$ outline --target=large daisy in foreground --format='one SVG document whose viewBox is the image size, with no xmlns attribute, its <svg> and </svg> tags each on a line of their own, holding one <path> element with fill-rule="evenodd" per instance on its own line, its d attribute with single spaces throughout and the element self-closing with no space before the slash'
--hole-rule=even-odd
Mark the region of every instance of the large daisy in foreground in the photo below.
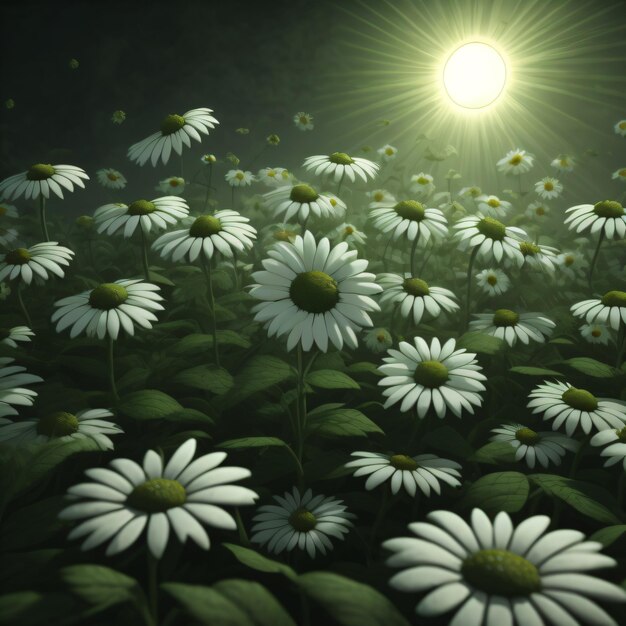
<svg viewBox="0 0 626 626">
<path fill-rule="evenodd" d="M 89 177 L 83 169 L 70 165 L 55 165 L 39 163 L 32 166 L 27 171 L 12 176 L 0 182 L 0 197 L 8 199 L 16 199 L 23 195 L 25 200 L 42 197 L 48 199 L 52 193 L 63 199 L 63 188 L 71 192 L 74 192 L 74 185 L 84 188 L 83 180 L 89 180 Z"/>
<path fill-rule="evenodd" d="M 351 182 L 355 181 L 356 176 L 360 177 L 365 183 L 369 178 L 374 179 L 379 168 L 378 164 L 366 159 L 358 157 L 354 157 L 342 152 L 334 152 L 329 155 L 317 155 L 306 158 L 303 164 L 306 170 L 313 171 L 316 176 L 326 175 L 333 176 L 335 181 L 339 182 L 346 176 Z"/>
<path fill-rule="evenodd" d="M 570 230 L 574 230 L 578 233 L 589 230 L 592 234 L 598 232 L 604 235 L 609 239 L 614 237 L 623 238 L 626 236 L 626 211 L 623 206 L 619 202 L 612 200 L 605 200 L 592 204 L 575 205 L 565 211 L 570 214 L 565 220 L 565 224 L 568 224 Z"/>
<path fill-rule="evenodd" d="M 297 236 L 293 244 L 280 242 L 267 252 L 270 258 L 262 261 L 264 270 L 252 273 L 252 278 L 258 282 L 251 287 L 250 294 L 263 302 L 254 307 L 256 321 L 265 323 L 270 337 L 287 335 L 287 349 L 291 351 L 299 342 L 305 351 L 310 351 L 314 344 L 322 351 L 326 353 L 330 342 L 339 350 L 345 343 L 353 349 L 357 347 L 357 333 L 363 327 L 372 327 L 372 322 L 367 312 L 380 311 L 379 306 L 370 296 L 383 290 L 374 281 L 375 275 L 365 272 L 369 261 L 356 258 L 357 252 L 348 250 L 348 243 L 342 242 L 331 249 L 328 239 L 324 238 L 317 244 L 311 231 L 306 231 L 303 237 Z"/>
<path fill-rule="evenodd" d="M 224 452 L 209 453 L 193 460 L 196 450 L 196 439 L 189 439 L 176 450 L 164 468 L 162 457 L 151 449 L 145 454 L 142 466 L 129 459 L 115 459 L 109 463 L 109 468 L 94 468 L 84 472 L 93 481 L 75 485 L 68 490 L 68 496 L 78 501 L 61 511 L 59 518 L 67 520 L 83 520 L 70 534 L 69 539 L 84 538 L 81 550 L 89 550 L 109 541 L 106 552 L 107 556 L 116 554 L 132 546 L 146 528 L 148 549 L 155 558 L 161 558 L 167 546 L 171 528 L 182 544 L 189 538 L 206 551 L 211 545 L 203 524 L 234 531 L 237 522 L 221 505 L 241 506 L 253 504 L 258 495 L 246 487 L 228 484 L 250 476 L 250 471 L 240 467 L 218 467 L 227 456 Z"/>
<path fill-rule="evenodd" d="M 420 617 L 433 617 L 457 610 L 448 622 L 452 626 L 543 626 L 546 622 L 557 625 L 578 626 L 577 618 L 597 625 L 617 626 L 616 622 L 594 600 L 626 602 L 626 591 L 618 586 L 588 574 L 592 570 L 616 566 L 616 560 L 599 553 L 603 544 L 585 540 L 584 534 L 576 530 L 556 530 L 546 533 L 551 521 L 548 516 L 541 515 L 528 518 L 515 527 L 507 513 L 499 512 L 492 523 L 481 509 L 473 509 L 471 516 L 471 526 L 455 513 L 442 510 L 427 513 L 428 522 L 409 523 L 409 529 L 414 536 L 389 539 L 381 545 L 394 554 L 386 561 L 389 566 L 406 568 L 390 579 L 389 584 L 396 590 L 413 593 L 428 592 L 415 607 Z"/>
</svg>

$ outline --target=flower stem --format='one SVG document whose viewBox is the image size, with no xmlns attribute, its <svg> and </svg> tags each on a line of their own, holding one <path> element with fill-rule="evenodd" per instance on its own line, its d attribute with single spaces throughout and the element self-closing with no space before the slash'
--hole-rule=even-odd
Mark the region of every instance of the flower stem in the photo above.
<svg viewBox="0 0 626 626">
<path fill-rule="evenodd" d="M 235 207 L 235 186 L 232 186 L 231 189 L 231 208 L 232 210 L 236 210 Z"/>
<path fill-rule="evenodd" d="M 470 302 L 471 296 L 472 274 L 474 262 L 477 255 L 478 249 L 477 245 L 472 251 L 469 262 L 467 276 L 466 308 L 465 323 L 464 329 L 466 330 L 469 326 L 470 320 Z"/>
<path fill-rule="evenodd" d="M 239 540 L 243 546 L 249 546 L 250 542 L 245 529 L 238 507 L 235 507 L 235 519 L 239 536 Z"/>
<path fill-rule="evenodd" d="M 158 624 L 158 561 L 152 554 L 148 547 L 147 552 L 148 586 L 148 594 L 149 610 L 154 624 Z"/>
<path fill-rule="evenodd" d="M 32 329 L 33 327 L 32 321 L 23 300 L 22 293 L 22 284 L 21 281 L 16 289 L 17 293 L 18 302 L 25 319 L 26 319 L 28 327 Z"/>
<path fill-rule="evenodd" d="M 415 270 L 415 254 L 417 246 L 419 239 L 419 232 L 415 237 L 412 243 L 410 255 L 410 267 L 411 277 L 414 278 L 416 277 Z"/>
<path fill-rule="evenodd" d="M 41 194 L 39 198 L 40 210 L 40 218 L 42 234 L 45 241 L 50 241 L 46 223 L 45 201 L 45 197 Z"/>
<path fill-rule="evenodd" d="M 303 452 L 306 424 L 306 401 L 304 385 L 304 375 L 302 347 L 301 343 L 298 343 L 297 352 L 297 370 L 298 374 L 297 387 L 297 411 L 298 431 L 299 439 L 297 443 L 297 456 L 298 460 L 302 465 Z"/>
<path fill-rule="evenodd" d="M 209 162 L 208 167 L 208 184 L 206 190 L 204 206 L 204 211 L 206 211 L 208 202 L 210 196 L 212 179 L 213 168 L 213 164 Z"/>
<path fill-rule="evenodd" d="M 589 274 L 589 278 L 588 282 L 590 290 L 592 289 L 592 284 L 593 274 L 595 269 L 600 248 L 604 238 L 604 231 L 603 228 L 600 232 L 598 241 L 591 264 Z"/>
<path fill-rule="evenodd" d="M 108 358 L 109 378 L 111 390 L 113 396 L 116 401 L 120 399 L 117 391 L 115 380 L 114 365 L 114 342 L 113 338 L 109 336 L 108 345 Z"/>
<path fill-rule="evenodd" d="M 147 251 L 147 246 L 146 237 L 143 228 L 140 223 L 139 229 L 141 234 L 142 257 L 142 261 L 144 272 L 146 282 L 150 280 L 149 273 L 149 269 Z"/>
<path fill-rule="evenodd" d="M 208 289 L 209 302 L 211 313 L 211 327 L 213 339 L 214 360 L 217 367 L 220 367 L 219 350 L 217 336 L 217 330 L 215 308 L 215 302 L 213 290 L 211 260 L 207 260 L 202 254 L 202 268 L 204 272 Z"/>
<path fill-rule="evenodd" d="M 339 196 L 344 179 L 345 175 L 345 168 L 344 171 L 342 174 L 338 184 L 336 195 Z"/>
</svg>

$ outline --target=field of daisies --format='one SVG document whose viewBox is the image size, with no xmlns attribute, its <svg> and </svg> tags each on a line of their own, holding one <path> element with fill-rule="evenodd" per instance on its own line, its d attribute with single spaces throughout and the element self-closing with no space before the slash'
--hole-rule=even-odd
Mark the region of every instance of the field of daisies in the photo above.
<svg viewBox="0 0 626 626">
<path fill-rule="evenodd" d="M 36 163 L 0 182 L 0 579 L 0 624 L 315 626 L 321 624 L 396 626 L 414 624 L 469 626 L 611 625 L 626 624 L 626 212 L 622 198 L 594 197 L 565 202 L 568 182 L 578 176 L 578 156 L 561 153 L 545 164 L 534 157 L 531 146 L 513 148 L 491 167 L 505 175 L 512 189 L 483 189 L 481 181 L 462 181 L 455 170 L 435 180 L 426 167 L 434 159 L 411 160 L 393 145 L 349 153 L 302 154 L 298 163 L 281 163 L 280 137 L 269 134 L 259 155 L 248 163 L 234 155 L 205 153 L 222 128 L 210 108 L 166 115 L 153 134 L 129 147 L 127 161 L 90 173 L 76 164 Z M 313 115 L 298 111 L 292 120 L 295 139 L 316 129 Z M 126 183 L 151 171 L 155 182 L 138 197 L 128 197 Z M 67 194 L 86 194 L 85 212 L 70 216 L 62 210 Z M 626 119 L 614 124 L 616 147 L 626 139 Z M 115 111 L 110 124 L 123 124 L 125 112 Z M 626 168 L 611 175 L 626 180 Z"/>
</svg>

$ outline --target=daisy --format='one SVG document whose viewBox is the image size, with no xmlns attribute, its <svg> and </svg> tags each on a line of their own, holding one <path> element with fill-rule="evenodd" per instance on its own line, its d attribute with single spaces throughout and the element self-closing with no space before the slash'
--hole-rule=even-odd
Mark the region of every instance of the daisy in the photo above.
<svg viewBox="0 0 626 626">
<path fill-rule="evenodd" d="M 626 120 L 621 120 L 614 125 L 614 129 L 615 133 L 622 136 L 622 137 L 626 137 Z"/>
<path fill-rule="evenodd" d="M 227 257 L 232 258 L 234 251 L 245 252 L 246 249 L 251 249 L 256 238 L 256 230 L 248 224 L 249 219 L 232 210 L 222 210 L 212 215 L 202 215 L 194 219 L 188 218 L 183 223 L 186 229 L 169 232 L 160 236 L 152 245 L 153 249 L 159 252 L 162 258 L 170 258 L 175 262 L 182 261 L 187 257 L 192 263 L 201 255 L 204 260 L 209 261 L 217 251 Z"/>
<path fill-rule="evenodd" d="M 29 342 L 32 340 L 29 338 L 35 336 L 35 334 L 28 326 L 18 326 L 8 329 L 0 329 L 0 344 L 8 345 L 13 348 L 18 348 L 18 342 Z"/>
<path fill-rule="evenodd" d="M 314 126 L 313 121 L 313 116 L 307 113 L 303 112 L 299 112 L 294 115 L 293 119 L 294 123 L 298 129 L 302 131 L 313 130 Z"/>
<path fill-rule="evenodd" d="M 61 278 L 65 276 L 61 266 L 68 266 L 74 254 L 72 250 L 61 246 L 55 241 L 35 244 L 29 248 L 17 248 L 9 251 L 5 254 L 0 256 L 0 280 L 7 278 L 11 280 L 18 278 L 27 285 L 31 284 L 33 277 L 45 280 L 49 278 L 49 272 Z"/>
<path fill-rule="evenodd" d="M 164 468 L 161 455 L 150 449 L 143 458 L 143 467 L 129 459 L 115 459 L 109 463 L 109 468 L 88 469 L 85 473 L 93 482 L 81 483 L 70 488 L 66 494 L 76 502 L 60 512 L 59 517 L 64 520 L 82 520 L 69 534 L 69 539 L 85 538 L 81 546 L 82 550 L 92 549 L 110 540 L 106 552 L 107 556 L 114 555 L 132 546 L 146 528 L 149 552 L 159 560 L 163 555 L 172 529 L 182 544 L 190 537 L 201 549 L 209 550 L 210 540 L 203 524 L 234 531 L 237 522 L 221 505 L 241 506 L 253 504 L 258 495 L 253 491 L 243 486 L 228 484 L 250 476 L 250 471 L 240 467 L 218 467 L 227 456 L 223 451 L 204 455 L 192 460 L 196 451 L 196 439 L 188 439 L 174 453 Z"/>
<path fill-rule="evenodd" d="M 385 328 L 374 328 L 367 331 L 364 334 L 365 345 L 374 353 L 380 353 L 384 352 L 393 345 L 393 339 L 389 331 Z"/>
<path fill-rule="evenodd" d="M 105 168 L 97 170 L 96 175 L 97 180 L 103 187 L 111 189 L 122 189 L 127 185 L 127 181 L 123 175 L 117 170 L 109 168 Z"/>
<path fill-rule="evenodd" d="M 584 324 L 579 329 L 580 333 L 585 340 L 593 344 L 597 344 L 608 345 L 609 341 L 612 341 L 611 332 L 608 327 L 603 324 Z"/>
<path fill-rule="evenodd" d="M 203 164 L 208 165 L 212 165 L 217 162 L 217 157 L 213 154 L 204 154 L 201 158 L 200 160 Z"/>
<path fill-rule="evenodd" d="M 280 139 L 279 135 L 275 134 L 271 134 L 266 137 L 266 142 L 268 145 L 275 146 L 279 145 L 280 141 Z"/>
<path fill-rule="evenodd" d="M 0 227 L 0 246 L 4 247 L 8 247 L 12 243 L 17 240 L 19 235 L 18 231 L 12 228 L 6 229 Z"/>
<path fill-rule="evenodd" d="M 327 175 L 332 176 L 336 182 L 341 181 L 346 175 L 351 182 L 355 182 L 357 176 L 361 178 L 363 182 L 367 182 L 368 178 L 374 179 L 379 168 L 379 165 L 367 159 L 359 157 L 354 157 L 342 152 L 334 152 L 329 155 L 317 155 L 306 158 L 303 165 L 308 171 L 314 171 L 315 176 Z"/>
<path fill-rule="evenodd" d="M 333 546 L 330 537 L 342 540 L 352 525 L 350 518 L 354 516 L 347 512 L 343 501 L 321 495 L 314 496 L 309 488 L 302 496 L 295 486 L 291 493 L 287 492 L 282 496 L 272 496 L 278 505 L 266 505 L 259 507 L 257 515 L 253 518 L 256 523 L 253 527 L 251 541 L 263 545 L 267 544 L 268 551 L 277 554 L 295 549 L 306 550 L 310 558 L 314 558 L 317 550 L 325 555 L 327 550 L 331 550 Z"/>
<path fill-rule="evenodd" d="M 373 203 L 378 202 L 395 202 L 395 196 L 388 191 L 384 189 L 376 189 L 365 193 L 366 197 L 368 197 Z M 373 208 L 372 207 L 371 203 L 369 208 Z"/>
<path fill-rule="evenodd" d="M 502 159 L 500 159 L 497 163 L 498 170 L 506 174 L 519 175 L 526 173 L 533 167 L 534 156 L 524 150 L 517 149 L 509 151 Z"/>
<path fill-rule="evenodd" d="M 542 199 L 551 199 L 558 198 L 563 190 L 563 186 L 557 179 L 550 177 L 545 177 L 535 184 L 535 191 Z"/>
<path fill-rule="evenodd" d="M 161 193 L 173 196 L 179 196 L 183 194 L 185 190 L 186 183 L 185 178 L 173 176 L 160 181 L 154 189 L 161 192 Z"/>
<path fill-rule="evenodd" d="M 378 154 L 379 154 L 383 161 L 388 162 L 396 158 L 398 150 L 394 147 L 388 144 L 387 144 L 377 150 Z"/>
<path fill-rule="evenodd" d="M 371 204 L 372 208 L 369 215 L 375 228 L 385 233 L 391 233 L 392 239 L 396 240 L 402 235 L 406 235 L 409 241 L 414 241 L 417 237 L 424 243 L 429 242 L 431 235 L 436 239 L 442 239 L 448 234 L 447 221 L 440 209 L 428 208 L 423 204 L 414 200 L 404 200 L 399 202 L 379 202 Z"/>
<path fill-rule="evenodd" d="M 339 217 L 343 212 L 340 205 L 333 206 L 328 196 L 317 192 L 312 186 L 302 183 L 292 185 L 285 185 L 263 195 L 265 205 L 272 209 L 274 217 L 282 216 L 285 222 L 295 216 L 305 223 L 311 214 L 317 217 Z"/>
<path fill-rule="evenodd" d="M 357 259 L 357 251 L 348 251 L 348 243 L 342 242 L 331 249 L 328 239 L 324 238 L 317 244 L 311 231 L 306 231 L 303 237 L 297 236 L 293 244 L 279 242 L 268 251 L 269 258 L 262 261 L 264 270 L 252 273 L 252 278 L 258 282 L 251 287 L 250 294 L 263 302 L 254 307 L 255 320 L 266 324 L 269 337 L 287 335 L 287 349 L 291 350 L 300 342 L 304 351 L 310 351 L 314 343 L 323 352 L 327 352 L 329 341 L 340 351 L 345 343 L 354 350 L 358 344 L 356 333 L 363 327 L 369 327 L 373 325 L 368 312 L 380 310 L 378 305 L 370 296 L 383 290 L 374 281 L 375 275 L 365 272 L 369 261 Z"/>
<path fill-rule="evenodd" d="M 259 181 L 270 187 L 278 187 L 289 183 L 291 178 L 289 171 L 284 168 L 279 167 L 275 168 L 267 167 L 258 171 L 257 178 Z"/>
<path fill-rule="evenodd" d="M 71 327 L 70 337 L 74 338 L 84 331 L 88 337 L 96 336 L 102 340 L 106 335 L 112 340 L 117 340 L 120 328 L 130 335 L 134 335 L 134 324 L 148 329 L 158 320 L 153 312 L 165 309 L 159 302 L 164 299 L 157 293 L 160 287 L 137 279 L 133 280 L 122 279 L 112 283 L 104 283 L 93 289 L 85 291 L 75 296 L 66 297 L 54 303 L 57 309 L 52 316 L 51 321 L 56 324 L 56 331 L 60 332 Z"/>
<path fill-rule="evenodd" d="M 538 313 L 520 313 L 507 309 L 498 309 L 492 314 L 474 314 L 475 320 L 470 323 L 470 330 L 482 331 L 489 335 L 494 336 L 505 341 L 512 347 L 517 343 L 518 339 L 524 344 L 529 344 L 530 340 L 543 343 L 546 337 L 550 336 L 556 324 L 547 318 Z"/>
<path fill-rule="evenodd" d="M 137 200 L 128 205 L 121 203 L 105 204 L 94 211 L 94 217 L 97 227 L 98 233 L 106 232 L 108 236 L 122 231 L 124 238 L 130 238 L 140 224 L 143 235 L 149 233 L 153 227 L 156 230 L 167 228 L 168 224 L 172 225 L 182 218 L 187 216 L 189 212 L 188 205 L 184 199 L 171 195 L 154 199 L 149 201 L 144 199 Z"/>
<path fill-rule="evenodd" d="M 414 323 L 419 324 L 426 312 L 435 319 L 439 316 L 442 310 L 451 313 L 459 309 L 455 295 L 450 291 L 441 287 L 432 286 L 420 278 L 414 277 L 409 273 L 405 273 L 404 276 L 388 273 L 383 273 L 376 278 L 383 287 L 384 291 L 379 300 L 381 304 L 390 303 L 398 307 L 400 314 L 403 318 L 412 317 Z"/>
<path fill-rule="evenodd" d="M 14 359 L 3 356 L 0 360 L 0 417 L 11 415 L 18 415 L 17 410 L 12 405 L 23 406 L 32 406 L 37 393 L 24 387 L 33 383 L 44 382 L 42 378 L 36 375 L 26 373 L 26 368 L 10 364 L 14 363 Z"/>
<path fill-rule="evenodd" d="M 553 430 L 557 430 L 564 425 L 567 435 L 571 436 L 579 424 L 585 434 L 589 434 L 593 426 L 598 430 L 613 428 L 622 429 L 626 423 L 626 402 L 596 397 L 585 389 L 576 388 L 567 383 L 557 381 L 551 382 L 546 381 L 538 386 L 529 394 L 530 400 L 527 407 L 532 409 L 533 414 L 542 413 L 544 420 L 554 419 L 552 426 Z"/>
<path fill-rule="evenodd" d="M 293 243 L 298 235 L 301 235 L 301 229 L 300 225 L 296 224 L 277 223 L 265 228 L 264 247 L 268 247 L 272 246 L 278 242 L 286 242 Z"/>
<path fill-rule="evenodd" d="M 619 330 L 620 322 L 626 324 L 626 292 L 620 291 L 609 291 L 600 298 L 582 301 L 573 305 L 570 309 L 573 315 L 577 317 L 585 318 L 586 323 L 607 324 L 614 330 Z M 0 271 L 0 279 L 3 275 Z"/>
<path fill-rule="evenodd" d="M 429 512 L 426 516 L 428 521 L 411 523 L 408 528 L 415 536 L 389 539 L 381 545 L 394 554 L 386 561 L 389 566 L 407 568 L 390 578 L 389 584 L 397 590 L 414 593 L 428 592 L 417 605 L 416 612 L 421 618 L 439 616 L 456 609 L 456 614 L 445 621 L 452 626 L 513 626 L 541 626 L 545 623 L 578 626 L 577 618 L 608 626 L 617 626 L 615 622 L 593 599 L 620 602 L 626 601 L 626 591 L 615 584 L 587 575 L 588 571 L 617 565 L 615 560 L 599 553 L 602 543 L 586 541 L 583 533 L 576 530 L 555 530 L 546 532 L 552 520 L 546 515 L 531 516 L 515 527 L 507 513 L 499 512 L 492 523 L 482 510 L 475 508 L 471 514 L 471 526 L 455 513 L 442 510 Z"/>
<path fill-rule="evenodd" d="M 601 430 L 592 437 L 590 441 L 592 446 L 607 446 L 600 454 L 604 457 L 609 457 L 603 467 L 610 467 L 621 462 L 626 472 L 626 426 L 617 429 L 607 429 Z"/>
<path fill-rule="evenodd" d="M 356 460 L 346 463 L 345 468 L 355 468 L 354 477 L 369 475 L 365 485 L 366 490 L 371 490 L 388 480 L 390 484 L 391 491 L 395 496 L 403 486 L 409 496 L 415 497 L 418 489 L 429 498 L 432 489 L 437 495 L 441 494 L 440 481 L 456 488 L 461 486 L 459 469 L 462 467 L 457 463 L 447 459 L 443 459 L 431 454 L 424 454 L 412 457 L 404 454 L 397 454 L 391 455 L 379 453 L 361 452 L 353 452 L 351 456 L 360 457 Z"/>
<path fill-rule="evenodd" d="M 387 399 L 383 407 L 387 408 L 402 400 L 399 411 L 404 412 L 414 407 L 419 418 L 423 418 L 432 405 L 438 417 L 443 419 L 448 409 L 459 418 L 464 408 L 473 415 L 475 406 L 480 406 L 482 401 L 479 392 L 486 390 L 481 381 L 487 378 L 481 373 L 474 354 L 463 349 L 455 350 L 456 344 L 455 339 L 450 339 L 442 346 L 437 338 L 432 338 L 430 347 L 422 337 L 414 337 L 415 347 L 406 342 L 400 342 L 398 350 L 392 349 L 388 350 L 389 356 L 382 360 L 386 363 L 377 369 L 386 376 L 378 384 L 389 388 L 382 393 Z"/>
<path fill-rule="evenodd" d="M 418 173 L 418 174 L 411 176 L 410 183 L 410 191 L 421 196 L 427 196 L 435 190 L 434 180 L 432 176 L 423 172 Z"/>
<path fill-rule="evenodd" d="M 558 170 L 560 172 L 569 172 L 573 171 L 576 163 L 573 157 L 566 154 L 561 154 L 551 162 L 551 166 Z"/>
<path fill-rule="evenodd" d="M 544 270 L 550 273 L 554 273 L 558 264 L 557 259 L 558 249 L 550 246 L 536 244 L 530 241 L 521 241 L 518 246 L 524 257 L 524 261 L 523 265 L 535 270 Z"/>
<path fill-rule="evenodd" d="M 228 171 L 225 176 L 225 180 L 228 182 L 231 187 L 241 187 L 250 186 L 255 179 L 254 175 L 249 171 L 245 171 L 238 169 L 234 169 Z"/>
<path fill-rule="evenodd" d="M 124 432 L 117 424 L 101 418 L 112 417 L 113 413 L 105 409 L 87 409 L 74 414 L 62 411 L 55 412 L 40 418 L 25 420 L 5 425 L 0 427 L 0 443 L 13 445 L 27 443 L 44 443 L 53 439 L 59 439 L 63 441 L 88 438 L 93 439 L 98 445 L 101 450 L 111 450 L 115 447 L 108 435 L 124 434 Z"/>
<path fill-rule="evenodd" d="M 0 218 L 18 218 L 19 214 L 15 206 L 9 204 L 4 202 L 0 202 Z"/>
<path fill-rule="evenodd" d="M 160 131 L 155 133 L 131 146 L 128 151 L 128 158 L 142 166 L 150 159 L 152 166 L 156 166 L 159 158 L 165 166 L 169 160 L 172 148 L 178 155 L 182 155 L 183 144 L 191 148 L 191 138 L 201 143 L 201 134 L 208 135 L 209 129 L 213 129 L 219 122 L 211 115 L 212 109 L 204 107 L 190 110 L 182 115 L 172 114 L 165 117 L 161 124 Z"/>
<path fill-rule="evenodd" d="M 74 192 L 74 185 L 84 188 L 83 180 L 89 180 L 89 176 L 81 168 L 70 165 L 55 165 L 38 163 L 30 167 L 28 171 L 11 176 L 0 183 L 0 197 L 16 199 L 23 195 L 25 200 L 41 198 L 49 199 L 51 190 L 59 198 L 63 199 L 62 187 L 71 192 Z"/>
<path fill-rule="evenodd" d="M 477 186 L 470 186 L 460 189 L 458 196 L 460 197 L 471 198 L 476 200 L 483 195 L 481 188 Z"/>
<path fill-rule="evenodd" d="M 536 461 L 546 469 L 551 463 L 558 466 L 565 455 L 567 450 L 576 451 L 579 445 L 575 440 L 559 433 L 549 432 L 537 432 L 521 424 L 506 424 L 491 430 L 495 434 L 490 440 L 509 443 L 516 451 L 515 456 L 516 461 L 524 460 L 530 469 L 534 469 Z"/>
<path fill-rule="evenodd" d="M 526 217 L 532 220 L 542 220 L 550 213 L 550 208 L 544 203 L 540 201 L 536 201 L 529 204 L 525 212 Z"/>
<path fill-rule="evenodd" d="M 568 279 L 573 280 L 583 277 L 588 267 L 588 261 L 582 253 L 571 251 L 566 251 L 557 256 L 556 261 L 559 271 L 566 275 Z"/>
<path fill-rule="evenodd" d="M 623 181 L 624 182 L 626 182 L 626 168 L 621 168 L 617 170 L 612 174 L 612 179 L 614 180 L 619 179 Z"/>
<path fill-rule="evenodd" d="M 497 296 L 507 292 L 510 286 L 510 280 L 504 272 L 498 269 L 488 268 L 490 269 L 485 269 L 476 275 L 477 284 L 483 291 L 485 293 L 490 296 Z"/>
<path fill-rule="evenodd" d="M 331 240 L 336 243 L 343 241 L 345 241 L 353 246 L 356 245 L 365 245 L 367 237 L 364 233 L 356 228 L 353 224 L 343 223 L 335 229 L 332 232 L 330 236 Z"/>
<path fill-rule="evenodd" d="M 509 201 L 501 200 L 496 196 L 492 195 L 482 195 L 475 199 L 479 209 L 484 216 L 495 218 L 500 218 L 505 217 L 508 211 L 512 208 L 512 204 Z"/>
</svg>

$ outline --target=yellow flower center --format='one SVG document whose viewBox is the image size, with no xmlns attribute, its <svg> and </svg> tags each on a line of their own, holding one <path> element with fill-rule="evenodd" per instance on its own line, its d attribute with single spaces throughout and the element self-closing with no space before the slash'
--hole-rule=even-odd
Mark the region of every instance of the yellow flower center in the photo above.
<svg viewBox="0 0 626 626">
<path fill-rule="evenodd" d="M 38 434 L 44 435 L 50 437 L 60 437 L 70 435 L 78 431 L 79 425 L 79 421 L 73 414 L 66 412 L 55 412 L 39 419 L 36 427 Z"/>
<path fill-rule="evenodd" d="M 529 428 L 524 427 L 519 429 L 515 433 L 515 438 L 523 444 L 533 446 L 540 441 L 540 436 L 536 432 Z"/>
<path fill-rule="evenodd" d="M 595 204 L 593 209 L 594 213 L 600 217 L 607 218 L 616 218 L 620 217 L 624 215 L 624 209 L 620 203 L 616 201 L 609 200 L 605 200 L 599 202 Z"/>
<path fill-rule="evenodd" d="M 149 201 L 141 199 L 134 202 L 129 205 L 127 211 L 128 214 L 134 216 L 141 216 L 150 214 L 156 210 L 155 204 Z"/>
<path fill-rule="evenodd" d="M 601 299 L 602 305 L 609 307 L 626 307 L 626 292 L 614 290 L 606 293 Z"/>
<path fill-rule="evenodd" d="M 562 394 L 562 401 L 574 409 L 587 412 L 595 411 L 598 406 L 598 402 L 594 395 L 587 391 L 587 390 L 571 387 Z"/>
<path fill-rule="evenodd" d="M 24 248 L 17 248 L 6 253 L 4 260 L 8 265 L 22 265 L 27 263 L 31 260 L 31 256 L 28 250 Z"/>
<path fill-rule="evenodd" d="M 497 284 L 498 280 L 496 275 L 494 274 L 489 274 L 487 277 L 486 281 L 489 285 L 494 286 Z"/>
<path fill-rule="evenodd" d="M 116 181 L 119 177 L 114 173 L 110 172 L 108 173 L 107 174 L 107 178 L 112 181 Z"/>
<path fill-rule="evenodd" d="M 342 152 L 333 152 L 329 157 L 329 161 L 336 164 L 347 165 L 353 164 L 354 160 L 347 154 Z"/>
<path fill-rule="evenodd" d="M 55 170 L 53 166 L 49 164 L 40 164 L 32 165 L 26 174 L 26 178 L 31 181 L 39 181 L 51 178 L 55 174 Z"/>
<path fill-rule="evenodd" d="M 181 116 L 176 114 L 170 114 L 162 121 L 161 126 L 161 131 L 162 135 L 169 135 L 174 133 L 179 130 L 183 127 L 185 123 L 185 119 Z"/>
<path fill-rule="evenodd" d="M 315 201 L 320 195 L 310 186 L 306 184 L 300 184 L 293 187 L 290 193 L 290 199 L 295 202 L 303 204 L 309 203 Z"/>
<path fill-rule="evenodd" d="M 489 217 L 484 217 L 477 223 L 476 227 L 481 234 L 488 238 L 499 241 L 503 240 L 506 234 L 505 226 L 499 221 Z"/>
<path fill-rule="evenodd" d="M 400 202 L 395 205 L 394 209 L 397 214 L 404 219 L 407 219 L 413 221 L 420 221 L 424 219 L 425 215 L 425 207 L 422 203 L 412 200 L 406 200 Z"/>
<path fill-rule="evenodd" d="M 522 156 L 519 154 L 515 154 L 509 161 L 509 165 L 515 166 L 519 165 L 522 161 Z"/>
<path fill-rule="evenodd" d="M 216 234 L 222 230 L 222 228 L 220 220 L 214 216 L 210 215 L 204 215 L 196 218 L 189 230 L 190 237 L 195 237 L 204 238 Z"/>
<path fill-rule="evenodd" d="M 417 297 L 422 297 L 427 295 L 430 293 L 428 284 L 424 281 L 420 279 L 416 278 L 408 278 L 403 281 L 403 287 L 406 292 L 411 295 Z"/>
<path fill-rule="evenodd" d="M 544 184 L 544 189 L 547 191 L 552 191 L 554 188 L 554 184 L 550 181 L 546 181 Z"/>
<path fill-rule="evenodd" d="M 310 313 L 324 313 L 334 308 L 339 300 L 339 294 L 337 282 L 329 275 L 320 271 L 309 271 L 298 274 L 292 282 L 290 288 L 290 296 L 295 305 L 301 309 Z"/>
<path fill-rule="evenodd" d="M 427 388 L 437 388 L 442 386 L 449 378 L 448 370 L 444 364 L 439 361 L 431 360 L 418 363 L 414 375 L 415 382 Z"/>
<path fill-rule="evenodd" d="M 116 308 L 127 300 L 129 294 L 125 287 L 116 283 L 104 283 L 92 290 L 89 297 L 89 303 L 91 307 L 101 310 L 110 310 Z"/>
<path fill-rule="evenodd" d="M 314 529 L 317 524 L 317 520 L 313 513 L 304 508 L 297 508 L 290 516 L 288 521 L 295 530 L 305 533 Z"/>
<path fill-rule="evenodd" d="M 178 481 L 162 478 L 154 478 L 143 483 L 134 488 L 127 498 L 126 503 L 127 506 L 147 513 L 157 513 L 181 506 L 186 503 L 187 497 L 186 490 Z"/>
<path fill-rule="evenodd" d="M 505 309 L 499 309 L 494 312 L 493 318 L 493 324 L 498 327 L 513 327 L 518 323 L 519 319 L 519 315 L 515 312 L 511 310 Z"/>
<path fill-rule="evenodd" d="M 418 468 L 418 463 L 414 459 L 407 455 L 401 454 L 397 454 L 390 457 L 389 464 L 393 467 L 400 470 L 408 471 L 412 471 Z"/>
</svg>

